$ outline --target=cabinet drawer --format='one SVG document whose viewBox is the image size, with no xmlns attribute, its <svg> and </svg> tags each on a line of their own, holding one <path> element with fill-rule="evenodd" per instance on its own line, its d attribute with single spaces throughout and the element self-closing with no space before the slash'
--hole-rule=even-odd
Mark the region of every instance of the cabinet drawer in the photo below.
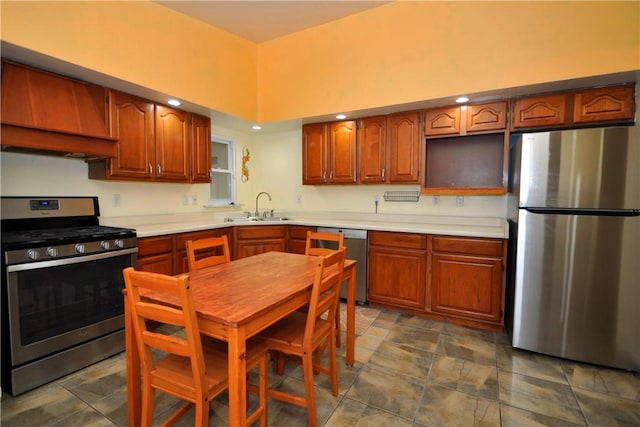
<svg viewBox="0 0 640 427">
<path fill-rule="evenodd" d="M 625 86 L 621 87 L 615 87 L 601 88 L 582 91 L 576 93 L 574 99 L 574 115 L 573 119 L 574 123 L 583 123 L 613 121 L 632 121 L 634 117 L 634 86 Z"/>
<path fill-rule="evenodd" d="M 549 95 L 520 98 L 515 100 L 514 107 L 513 121 L 512 125 L 514 129 L 533 127 L 558 126 L 566 124 L 566 112 L 568 101 L 567 102 L 568 94 L 559 94 L 557 95 Z"/>
<path fill-rule="evenodd" d="M 316 227 L 306 226 L 288 226 L 289 234 L 289 238 L 296 239 L 303 239 L 306 241 L 307 232 L 312 230 L 312 232 L 316 231 Z"/>
<path fill-rule="evenodd" d="M 468 255 L 476 255 L 503 256 L 503 241 L 495 239 L 485 239 L 446 237 L 433 237 L 433 252 L 443 252 L 456 253 Z"/>
<path fill-rule="evenodd" d="M 221 234 L 216 230 L 206 230 L 202 231 L 183 233 L 176 235 L 176 250 L 186 250 L 186 242 L 189 240 L 198 240 L 213 237 L 219 236 Z"/>
<path fill-rule="evenodd" d="M 376 232 L 372 231 L 368 233 L 369 244 L 372 245 L 398 247 L 408 249 L 426 249 L 427 243 L 427 235 L 418 234 L 389 232 Z"/>
<path fill-rule="evenodd" d="M 501 130 L 506 128 L 506 121 L 508 107 L 506 101 L 479 105 L 469 105 L 467 109 L 467 119 L 466 128 L 467 132 L 472 132 L 496 130 Z"/>
<path fill-rule="evenodd" d="M 285 226 L 242 226 L 236 228 L 236 236 L 238 240 L 245 239 L 254 239 L 277 238 L 285 238 Z"/>
<path fill-rule="evenodd" d="M 172 252 L 173 248 L 173 236 L 171 235 L 169 236 L 164 236 L 141 238 L 137 240 L 138 246 L 138 256 L 143 256 L 164 253 Z"/>
</svg>

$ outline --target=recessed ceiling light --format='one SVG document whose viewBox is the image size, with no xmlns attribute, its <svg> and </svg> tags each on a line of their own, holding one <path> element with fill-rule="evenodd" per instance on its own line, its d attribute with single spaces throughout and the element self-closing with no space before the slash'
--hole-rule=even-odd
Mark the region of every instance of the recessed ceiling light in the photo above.
<svg viewBox="0 0 640 427">
<path fill-rule="evenodd" d="M 342 120 L 346 118 L 346 115 L 344 114 L 338 114 L 337 116 L 336 114 L 336 119 Z"/>
<path fill-rule="evenodd" d="M 469 98 L 464 96 L 457 98 L 456 101 L 458 103 L 464 103 L 469 101 Z"/>
<path fill-rule="evenodd" d="M 181 105 L 181 102 L 179 100 L 175 99 L 171 99 L 167 101 L 169 105 L 176 106 L 176 107 Z"/>
<path fill-rule="evenodd" d="M 253 124 L 252 129 L 256 130 L 260 130 L 263 128 L 259 125 L 254 125 Z"/>
</svg>

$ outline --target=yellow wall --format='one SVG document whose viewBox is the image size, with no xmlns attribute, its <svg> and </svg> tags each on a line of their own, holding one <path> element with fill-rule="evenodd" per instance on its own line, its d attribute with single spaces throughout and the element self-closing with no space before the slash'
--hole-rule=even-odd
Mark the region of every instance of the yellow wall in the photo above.
<svg viewBox="0 0 640 427">
<path fill-rule="evenodd" d="M 396 2 L 298 33 L 258 45 L 259 119 L 267 122 L 297 116 L 304 117 L 392 105 L 533 84 L 640 69 L 640 2 L 409 2 Z"/>
<path fill-rule="evenodd" d="M 83 1 L 37 1 L 1 1 L 1 36 L 4 41 L 163 93 L 241 118 L 254 118 L 257 107 L 256 44 L 153 3 L 144 1 L 109 1 L 105 2 Z"/>
<path fill-rule="evenodd" d="M 640 2 L 430 2 L 398 1 L 307 30 L 257 45 L 148 1 L 83 2 L 22 2 L 2 1 L 2 40 L 216 110 L 249 120 L 266 122 L 328 114 L 340 110 L 357 110 L 531 84 L 640 69 Z"/>
</svg>

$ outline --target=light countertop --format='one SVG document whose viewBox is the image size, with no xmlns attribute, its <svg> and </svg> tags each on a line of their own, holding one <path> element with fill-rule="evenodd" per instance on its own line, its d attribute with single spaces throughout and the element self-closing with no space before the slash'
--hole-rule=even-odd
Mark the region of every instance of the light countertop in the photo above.
<svg viewBox="0 0 640 427">
<path fill-rule="evenodd" d="M 284 221 L 225 222 L 226 217 L 243 217 L 242 212 L 210 212 L 179 214 L 146 215 L 122 217 L 101 217 L 99 222 L 103 225 L 132 228 L 136 229 L 138 237 L 146 237 L 235 226 L 288 225 L 300 225 L 415 233 L 494 238 L 508 239 L 508 222 L 502 218 L 386 214 L 377 214 L 346 212 L 292 212 L 277 212 L 276 215 L 292 219 Z"/>
</svg>

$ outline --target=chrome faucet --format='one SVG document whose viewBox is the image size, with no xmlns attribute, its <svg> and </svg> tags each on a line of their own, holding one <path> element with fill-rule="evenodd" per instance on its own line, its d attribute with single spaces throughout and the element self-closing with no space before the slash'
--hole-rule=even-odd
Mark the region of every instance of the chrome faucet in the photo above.
<svg viewBox="0 0 640 427">
<path fill-rule="evenodd" d="M 260 196 L 264 194 L 268 196 L 270 202 L 272 199 L 269 193 L 265 192 L 260 192 L 256 197 L 256 198 L 255 217 L 259 217 L 258 200 Z"/>
</svg>

